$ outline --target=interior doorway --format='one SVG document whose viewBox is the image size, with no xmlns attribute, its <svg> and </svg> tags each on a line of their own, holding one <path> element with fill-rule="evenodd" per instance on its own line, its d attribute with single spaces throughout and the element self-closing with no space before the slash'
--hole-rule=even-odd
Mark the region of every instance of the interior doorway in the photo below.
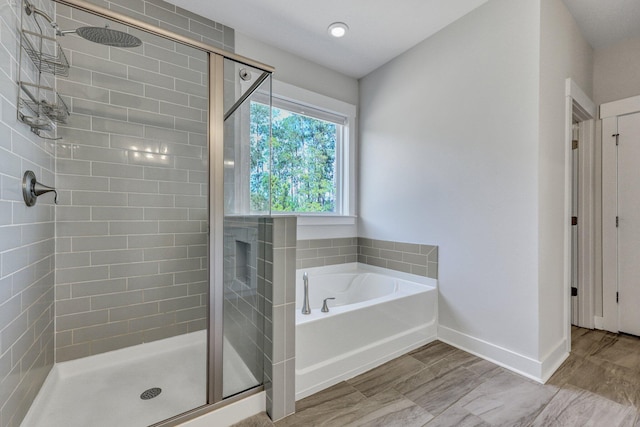
<svg viewBox="0 0 640 427">
<path fill-rule="evenodd" d="M 595 311 L 594 296 L 595 241 L 594 237 L 596 212 L 595 207 L 595 128 L 596 106 L 574 81 L 566 79 L 566 171 L 566 208 L 565 247 L 566 325 L 567 337 L 571 336 L 571 325 L 592 329 L 594 325 L 594 315 Z M 569 338 L 567 347 L 571 347 Z"/>
<path fill-rule="evenodd" d="M 594 233 L 595 229 L 594 176 L 595 157 L 594 130 L 594 118 L 585 119 L 583 114 L 573 106 L 572 117 L 572 139 L 571 143 L 572 153 L 571 157 L 572 165 L 571 230 L 571 325 L 592 329 L 594 328 L 595 300 L 594 272 L 595 264 L 595 244 Z"/>
</svg>

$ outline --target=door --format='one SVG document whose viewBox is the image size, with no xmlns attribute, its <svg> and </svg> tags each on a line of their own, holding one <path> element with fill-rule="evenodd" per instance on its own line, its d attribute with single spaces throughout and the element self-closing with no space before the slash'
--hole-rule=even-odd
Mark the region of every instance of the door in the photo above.
<svg viewBox="0 0 640 427">
<path fill-rule="evenodd" d="M 618 117 L 618 144 L 617 151 L 618 179 L 618 226 L 617 230 L 618 268 L 619 331 L 640 336 L 640 166 L 640 113 Z"/>
</svg>

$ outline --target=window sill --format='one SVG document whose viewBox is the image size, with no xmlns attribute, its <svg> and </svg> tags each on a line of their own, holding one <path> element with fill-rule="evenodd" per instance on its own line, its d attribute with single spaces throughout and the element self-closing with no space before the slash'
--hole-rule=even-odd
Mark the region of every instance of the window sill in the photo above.
<svg viewBox="0 0 640 427">
<path fill-rule="evenodd" d="M 298 214 L 284 213 L 280 214 L 276 213 L 271 216 L 277 216 L 281 215 L 286 216 L 296 216 L 298 226 L 324 226 L 347 225 L 356 225 L 357 216 L 341 215 L 330 215 Z"/>
<path fill-rule="evenodd" d="M 350 225 L 355 225 L 357 217 L 355 216 L 338 216 L 316 215 L 299 215 L 297 220 L 299 225 L 304 226 L 319 226 Z"/>
</svg>

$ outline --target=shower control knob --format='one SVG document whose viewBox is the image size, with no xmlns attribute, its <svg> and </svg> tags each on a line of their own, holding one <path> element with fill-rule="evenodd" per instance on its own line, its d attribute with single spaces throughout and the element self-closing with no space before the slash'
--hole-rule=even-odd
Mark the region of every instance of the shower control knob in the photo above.
<svg viewBox="0 0 640 427">
<path fill-rule="evenodd" d="M 54 192 L 54 203 L 57 204 L 58 194 L 56 189 L 52 187 L 42 184 L 38 182 L 35 175 L 33 171 L 27 170 L 23 177 L 22 190 L 23 188 L 23 197 L 26 205 L 30 207 L 36 205 L 37 197 L 43 194 L 50 192 Z"/>
</svg>

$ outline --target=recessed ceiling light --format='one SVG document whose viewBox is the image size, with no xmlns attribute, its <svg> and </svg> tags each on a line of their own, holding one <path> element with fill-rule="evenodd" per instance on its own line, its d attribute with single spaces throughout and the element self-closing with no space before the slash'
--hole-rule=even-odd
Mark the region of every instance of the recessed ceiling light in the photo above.
<svg viewBox="0 0 640 427">
<path fill-rule="evenodd" d="M 345 23 L 339 22 L 335 22 L 328 26 L 328 33 L 332 36 L 338 38 L 343 37 L 347 32 L 349 28 Z"/>
</svg>

